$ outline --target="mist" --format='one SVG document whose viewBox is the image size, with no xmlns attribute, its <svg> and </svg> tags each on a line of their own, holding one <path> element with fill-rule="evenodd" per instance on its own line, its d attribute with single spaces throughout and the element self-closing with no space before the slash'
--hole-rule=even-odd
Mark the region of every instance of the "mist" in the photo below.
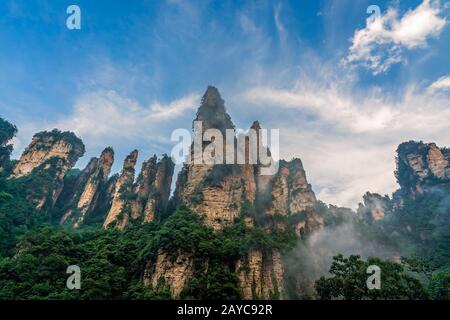
<svg viewBox="0 0 450 320">
<path fill-rule="evenodd" d="M 393 248 L 387 246 L 365 236 L 357 229 L 357 222 L 353 219 L 349 219 L 343 223 L 335 226 L 326 226 L 322 229 L 312 234 L 308 239 L 301 243 L 285 257 L 285 271 L 288 279 L 292 280 L 289 286 L 295 286 L 297 292 L 303 292 L 305 296 L 293 297 L 296 298 L 313 298 L 315 294 L 314 287 L 314 283 L 322 276 L 328 276 L 330 267 L 334 256 L 341 254 L 345 256 L 354 255 L 359 255 L 364 259 L 371 257 L 375 257 L 398 261 L 399 257 Z"/>
</svg>

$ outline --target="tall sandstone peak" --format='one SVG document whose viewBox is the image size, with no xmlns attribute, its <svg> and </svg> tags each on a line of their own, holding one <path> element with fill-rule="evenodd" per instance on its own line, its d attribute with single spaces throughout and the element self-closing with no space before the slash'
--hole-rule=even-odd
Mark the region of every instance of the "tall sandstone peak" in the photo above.
<svg viewBox="0 0 450 320">
<path fill-rule="evenodd" d="M 107 227 L 114 223 L 118 229 L 123 230 L 127 224 L 131 214 L 131 210 L 129 198 L 133 190 L 133 185 L 135 173 L 135 167 L 138 154 L 138 150 L 134 150 L 125 158 L 122 171 L 116 183 L 111 207 L 104 223 L 104 227 Z"/>
<path fill-rule="evenodd" d="M 175 166 L 171 158 L 165 155 L 158 161 L 156 155 L 150 159 L 143 163 L 141 172 L 134 187 L 134 193 L 136 194 L 136 198 L 132 204 L 132 218 L 135 220 L 140 218 L 144 223 L 160 219 L 162 215 L 167 209 L 170 193 L 170 189 Z"/>
<path fill-rule="evenodd" d="M 112 203 L 104 224 L 105 227 L 112 225 L 121 230 L 125 228 L 129 222 L 138 220 L 144 223 L 152 221 L 160 218 L 167 208 L 170 194 L 170 189 L 175 165 L 170 157 L 165 155 L 158 161 L 156 155 L 148 160 L 143 162 L 141 171 L 135 183 L 134 184 L 135 168 L 137 156 L 137 150 L 134 150 L 125 160 L 123 170 L 114 187 L 114 193 L 112 197 Z"/>
<path fill-rule="evenodd" d="M 29 175 L 36 170 L 41 170 L 43 174 L 39 174 L 39 180 L 45 176 L 46 180 L 45 184 L 40 185 L 40 190 L 33 190 L 29 196 L 30 199 L 37 202 L 37 207 L 43 209 L 51 209 L 55 204 L 57 199 L 63 188 L 63 183 L 66 173 L 74 166 L 76 162 L 85 152 L 85 147 L 81 140 L 71 132 L 62 132 L 55 129 L 49 132 L 46 131 L 38 133 L 34 136 L 30 144 L 25 150 L 21 156 L 19 161 L 14 168 L 12 178 L 18 178 Z"/>
<path fill-rule="evenodd" d="M 397 150 L 397 167 L 396 176 L 402 190 L 409 196 L 413 196 L 418 193 L 423 193 L 428 187 L 442 183 L 446 183 L 450 182 L 450 149 L 440 148 L 434 143 L 427 143 L 410 141 L 401 144 Z"/>
<path fill-rule="evenodd" d="M 391 200 L 386 196 L 382 196 L 376 193 L 367 192 L 363 197 L 363 203 L 359 203 L 357 214 L 361 218 L 365 221 L 370 222 L 380 220 L 384 218 L 386 211 L 390 209 L 391 204 Z"/>
<path fill-rule="evenodd" d="M 144 210 L 141 214 L 143 218 L 143 222 L 147 222 L 152 221 L 156 219 L 160 219 L 167 209 L 170 195 L 170 190 L 175 166 L 172 160 L 168 155 L 164 155 L 158 163 L 155 178 L 152 182 L 149 195 L 148 195 Z"/>
<path fill-rule="evenodd" d="M 184 165 L 178 177 L 175 193 L 174 201 L 176 205 L 185 205 L 205 218 L 206 224 L 218 230 L 233 222 L 238 215 L 243 202 L 248 201 L 252 203 L 255 201 L 256 184 L 253 166 L 233 164 L 201 164 L 202 160 L 193 158 L 199 156 L 194 153 L 194 145 L 191 151 L 191 161 Z M 215 87 L 209 86 L 206 90 L 194 121 L 202 121 L 202 134 L 208 129 L 219 129 L 225 138 L 225 129 L 234 129 L 234 125 L 224 106 L 224 101 Z M 207 142 L 202 144 L 204 152 Z"/>
<path fill-rule="evenodd" d="M 46 131 L 38 133 L 34 135 L 31 142 L 21 156 L 19 161 L 13 171 L 14 177 L 21 177 L 29 174 L 36 168 L 44 164 L 53 158 L 57 158 L 61 159 L 65 162 L 64 165 L 63 171 L 66 172 L 75 165 L 76 161 L 82 156 L 84 155 L 85 149 L 84 145 L 80 139 L 75 136 L 72 132 L 62 132 L 56 129 L 49 132 Z"/>
<path fill-rule="evenodd" d="M 204 223 L 218 232 L 225 227 L 233 224 L 239 217 L 243 218 L 249 228 L 255 227 L 255 217 L 272 216 L 277 214 L 285 216 L 300 214 L 296 227 L 298 234 L 310 232 L 323 226 L 323 220 L 314 214 L 315 196 L 308 182 L 300 158 L 289 161 L 280 161 L 278 172 L 270 176 L 260 175 L 261 163 L 249 162 L 250 139 L 254 137 L 245 136 L 245 162 L 241 164 L 213 164 L 199 163 L 194 161 L 198 155 L 191 149 L 191 161 L 185 164 L 179 174 L 173 199 L 175 205 L 184 205 L 204 218 Z M 284 286 L 284 270 L 280 254 L 274 250 L 269 251 L 251 250 L 235 262 L 235 268 L 244 299 L 263 298 L 267 299 L 276 294 L 281 298 L 285 297 Z M 157 259 L 147 265 L 145 283 L 154 284 L 162 278 L 169 284 L 173 297 L 177 296 L 189 280 L 189 275 L 194 274 L 191 254 L 185 252 L 179 253 L 178 258 L 167 261 L 167 252 L 159 252 Z M 219 129 L 225 137 L 225 129 L 235 129 L 231 119 L 226 111 L 224 101 L 216 88 L 209 86 L 204 96 L 194 121 L 202 121 L 202 134 L 208 129 Z M 257 132 L 256 138 L 257 150 L 263 148 L 270 157 L 270 151 L 262 146 L 259 138 L 260 124 L 256 120 L 250 128 Z M 249 207 L 254 208 L 255 216 L 245 212 Z M 268 222 L 263 228 L 269 232 L 271 228 Z M 237 147 L 238 135 L 234 140 L 235 152 Z M 203 143 L 203 152 L 208 147 L 208 143 Z M 180 277 L 179 270 L 183 270 L 184 275 Z M 284 228 L 283 224 L 276 227 Z M 277 219 L 267 219 L 272 222 Z"/>
<path fill-rule="evenodd" d="M 274 177 L 271 182 L 271 202 L 266 213 L 271 215 L 278 214 L 284 216 L 288 216 L 296 214 L 303 214 L 305 218 L 298 221 L 295 226 L 296 231 L 299 236 L 303 236 L 311 233 L 323 227 L 324 223 L 323 218 L 314 214 L 314 207 L 316 202 L 316 198 L 311 186 L 307 181 L 306 174 L 300 159 L 296 158 L 288 162 L 284 160 L 280 160 L 278 173 Z"/>
<path fill-rule="evenodd" d="M 201 104 L 197 112 L 196 117 L 194 121 L 202 121 L 203 127 L 203 131 L 212 128 L 221 130 L 223 134 L 225 129 L 233 129 L 234 125 L 231 120 L 231 118 L 227 112 L 225 108 L 224 101 L 221 96 L 217 88 L 209 85 L 206 91 L 202 98 Z"/>
<path fill-rule="evenodd" d="M 73 188 L 74 193 L 70 202 L 71 206 L 66 212 L 61 219 L 60 224 L 70 225 L 74 228 L 78 228 L 82 225 L 88 214 L 92 212 L 96 205 L 102 188 L 106 185 L 114 160 L 114 152 L 112 148 L 108 147 L 101 154 L 99 158 L 93 158 L 79 176 Z"/>
<path fill-rule="evenodd" d="M 133 202 L 131 206 L 131 214 L 133 219 L 137 219 L 141 214 L 146 207 L 151 190 L 156 176 L 157 166 L 157 158 L 155 154 L 153 157 L 148 160 L 143 162 L 141 171 L 138 177 L 134 187 L 134 191 L 137 197 Z"/>
</svg>

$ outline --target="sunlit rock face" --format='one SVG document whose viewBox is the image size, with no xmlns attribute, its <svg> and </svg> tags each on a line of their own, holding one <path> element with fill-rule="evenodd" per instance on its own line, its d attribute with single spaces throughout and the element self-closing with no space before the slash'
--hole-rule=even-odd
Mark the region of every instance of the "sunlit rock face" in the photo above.
<svg viewBox="0 0 450 320">
<path fill-rule="evenodd" d="M 122 171 L 116 183 L 111 207 L 104 223 L 104 227 L 107 227 L 112 224 L 119 229 L 123 230 L 127 224 L 130 217 L 131 211 L 129 197 L 131 194 L 134 181 L 136 163 L 138 154 L 138 150 L 134 150 L 125 158 Z"/>
<path fill-rule="evenodd" d="M 165 155 L 157 162 L 155 178 L 150 183 L 150 190 L 143 209 L 140 214 L 144 223 L 160 219 L 167 209 L 169 201 L 173 174 L 175 166 L 172 160 L 169 156 Z"/>
<path fill-rule="evenodd" d="M 13 170 L 12 178 L 19 178 L 27 176 L 31 176 L 29 183 L 32 190 L 28 190 L 28 198 L 36 203 L 37 208 L 44 209 L 49 209 L 53 208 L 63 188 L 63 184 L 64 178 L 67 173 L 75 164 L 78 159 L 84 154 L 85 150 L 83 142 L 71 132 L 61 132 L 56 129 L 50 132 L 45 131 L 36 134 L 29 145 L 25 150 Z M 35 180 L 39 179 L 40 183 Z"/>
<path fill-rule="evenodd" d="M 92 158 L 84 170 L 80 173 L 73 189 L 73 194 L 70 201 L 71 205 L 60 220 L 60 224 L 70 226 L 74 228 L 79 228 L 84 222 L 86 218 L 95 208 L 102 189 L 105 188 L 114 160 L 114 153 L 112 148 L 106 148 L 101 154 L 99 158 Z"/>
<path fill-rule="evenodd" d="M 138 153 L 135 149 L 125 160 L 122 171 L 114 187 L 114 192 L 110 209 L 104 223 L 104 227 L 113 226 L 122 230 L 132 221 L 139 221 L 143 223 L 149 222 L 160 218 L 167 208 L 170 194 L 170 188 L 175 165 L 169 156 L 165 155 L 159 160 L 154 156 L 148 160 L 143 162 L 141 171 L 134 183 L 135 171 L 135 166 Z"/>
<path fill-rule="evenodd" d="M 147 265 L 144 274 L 144 285 L 150 286 L 157 289 L 161 283 L 169 286 L 172 297 L 175 298 L 179 296 L 192 276 L 194 271 L 192 254 L 186 254 L 179 252 L 173 257 L 166 253 L 160 250 L 154 263 L 150 262 Z"/>
<path fill-rule="evenodd" d="M 244 141 L 244 162 L 231 164 L 215 163 L 202 163 L 202 154 L 195 153 L 195 145 L 191 146 L 190 158 L 179 173 L 173 200 L 175 206 L 184 205 L 202 217 L 205 224 L 218 232 L 242 218 L 248 227 L 256 227 L 256 220 L 264 220 L 264 216 L 271 217 L 279 215 L 286 217 L 295 215 L 294 224 L 299 237 L 309 234 L 323 227 L 323 219 L 314 213 L 316 199 L 311 187 L 307 181 L 301 160 L 295 159 L 288 161 L 281 160 L 277 171 L 271 175 L 261 175 L 262 165 L 259 152 L 262 148 L 270 159 L 270 151 L 262 145 L 259 133 L 262 127 L 256 120 L 250 127 L 256 133 L 253 137 L 250 133 L 234 137 L 234 145 L 223 143 L 223 154 L 225 155 L 228 148 L 233 148 L 235 161 L 240 153 L 238 140 Z M 280 254 L 274 250 L 264 251 L 253 249 L 234 263 L 244 299 L 260 298 L 265 299 L 276 296 L 281 298 L 285 297 L 284 286 L 284 270 Z M 224 101 L 216 88 L 208 86 L 194 121 L 202 121 L 202 135 L 208 129 L 219 129 L 225 140 L 226 132 L 235 128 L 231 118 L 226 111 Z M 270 218 L 265 222 L 260 222 L 258 226 L 269 232 L 274 223 L 283 230 L 286 226 L 282 223 L 272 222 L 278 220 Z M 166 267 L 164 275 L 164 279 L 177 279 L 174 268 Z M 208 152 L 208 142 L 203 142 L 201 146 L 203 153 Z M 173 292 L 181 292 L 179 286 L 175 289 L 171 287 Z M 165 262 L 156 262 L 157 265 L 168 266 Z M 148 283 L 156 284 L 154 276 Z M 250 154 L 257 162 L 250 162 Z M 176 286 L 186 282 L 178 281 Z M 256 143 L 255 149 L 251 143 Z M 160 253 L 163 257 L 167 253 Z"/>
<path fill-rule="evenodd" d="M 359 204 L 357 212 L 358 216 L 366 221 L 370 222 L 380 220 L 384 218 L 386 211 L 390 209 L 391 204 L 391 200 L 386 196 L 382 196 L 376 193 L 367 192 L 363 197 L 363 203 Z"/>
<path fill-rule="evenodd" d="M 63 172 L 66 172 L 75 165 L 76 161 L 85 153 L 84 143 L 71 132 L 61 132 L 56 129 L 50 132 L 41 132 L 34 135 L 31 142 L 21 156 L 19 161 L 13 171 L 14 177 L 21 177 L 29 174 L 36 168 L 44 164 L 53 158 L 57 158 L 63 160 L 64 162 Z"/>
<path fill-rule="evenodd" d="M 264 254 L 259 250 L 251 250 L 246 257 L 236 262 L 236 271 L 239 279 L 239 283 L 244 299 L 248 300 L 253 299 L 283 299 L 285 296 L 284 281 L 284 270 L 281 259 L 280 254 L 275 251 L 268 254 Z"/>
<path fill-rule="evenodd" d="M 450 153 L 449 149 L 437 147 L 436 143 L 428 143 L 410 141 L 400 145 L 397 150 L 397 167 L 396 176 L 402 190 L 409 196 L 413 196 L 418 193 L 422 193 L 429 187 L 443 183 L 448 183 L 450 180 Z"/>
</svg>

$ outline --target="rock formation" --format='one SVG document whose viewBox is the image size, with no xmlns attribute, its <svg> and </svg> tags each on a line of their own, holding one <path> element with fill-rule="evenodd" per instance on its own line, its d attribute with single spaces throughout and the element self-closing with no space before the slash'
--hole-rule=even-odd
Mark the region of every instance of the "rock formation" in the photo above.
<svg viewBox="0 0 450 320">
<path fill-rule="evenodd" d="M 146 271 L 144 275 L 144 285 L 151 286 L 154 288 L 159 288 L 163 285 L 169 286 L 172 297 L 178 297 L 192 276 L 193 274 L 193 259 L 192 254 L 184 254 L 180 252 L 173 256 L 171 256 L 163 251 L 159 251 L 156 260 L 155 264 L 149 263 L 147 264 Z"/>
<path fill-rule="evenodd" d="M 74 193 L 71 200 L 71 207 L 66 212 L 61 219 L 60 224 L 66 224 L 71 226 L 77 228 L 83 223 L 87 215 L 92 212 L 95 206 L 101 190 L 106 184 L 114 159 L 114 153 L 112 148 L 105 148 L 99 158 L 93 158 L 79 176 L 73 189 Z"/>
<path fill-rule="evenodd" d="M 268 255 L 264 255 L 260 250 L 251 250 L 246 257 L 238 261 L 236 265 L 236 270 L 239 280 L 239 284 L 242 291 L 243 298 L 248 300 L 253 299 L 273 299 L 277 298 L 282 299 L 285 297 L 284 286 L 284 270 L 279 252 L 272 252 Z"/>
<path fill-rule="evenodd" d="M 227 148 L 234 148 L 234 164 L 225 164 L 214 157 L 221 146 L 216 139 L 216 135 L 208 141 L 200 143 L 201 153 L 196 153 L 196 141 L 192 144 L 190 156 L 179 174 L 173 200 L 175 205 L 184 205 L 202 217 L 205 224 L 211 227 L 217 232 L 234 223 L 241 216 L 248 227 L 254 227 L 256 217 L 280 215 L 285 217 L 298 214 L 295 224 L 299 235 L 309 233 L 323 226 L 323 219 L 314 214 L 315 196 L 307 180 L 301 161 L 297 159 L 290 161 L 280 161 L 278 172 L 270 176 L 260 175 L 262 167 L 259 150 L 264 148 L 270 158 L 270 151 L 263 146 L 259 138 L 260 125 L 256 120 L 251 127 L 257 134 L 235 135 L 233 146 L 223 142 L 224 162 Z M 252 250 L 235 262 L 235 266 L 243 296 L 247 299 L 255 298 L 284 297 L 284 284 L 283 267 L 280 255 L 275 249 L 264 252 L 260 250 Z M 208 129 L 218 129 L 224 138 L 227 132 L 235 129 L 234 125 L 225 109 L 224 102 L 216 88 L 208 87 L 194 121 L 194 127 L 201 121 L 202 131 L 193 133 L 203 136 Z M 172 262 L 165 261 L 166 252 L 161 252 L 152 268 L 159 271 L 157 276 L 151 276 L 147 282 L 155 285 L 157 278 L 162 276 L 175 294 L 182 291 L 181 284 L 186 284 L 186 278 L 181 279 L 173 273 L 177 270 Z M 180 268 L 192 270 L 188 259 L 183 255 L 184 262 Z M 213 163 L 202 161 L 202 157 L 213 158 Z M 261 226 L 270 232 L 271 222 Z M 244 141 L 244 155 L 238 153 L 243 151 L 238 148 Z M 178 279 L 176 289 L 172 288 L 174 281 L 171 279 Z M 245 160 L 241 162 L 235 162 L 242 155 Z M 252 207 L 253 215 L 244 211 Z M 212 144 L 218 149 L 209 149 Z M 249 161 L 251 156 L 257 162 Z M 285 225 L 276 225 L 282 229 Z M 148 267 L 147 272 L 152 273 Z M 177 257 L 174 261 L 180 261 Z"/>
<path fill-rule="evenodd" d="M 111 207 L 104 223 L 105 228 L 113 223 L 120 230 L 124 229 L 129 222 L 140 219 L 141 223 L 149 222 L 161 217 L 167 208 L 170 194 L 170 190 L 174 168 L 174 164 L 170 157 L 165 155 L 158 161 L 155 155 L 147 161 L 143 162 L 141 171 L 135 183 L 134 183 L 134 168 L 137 156 L 137 149 L 126 158 L 122 172 L 116 183 L 113 197 Z"/>
<path fill-rule="evenodd" d="M 61 132 L 55 129 L 50 132 L 44 131 L 34 135 L 30 144 L 23 153 L 13 171 L 14 177 L 20 177 L 30 174 L 35 169 L 47 163 L 53 158 L 61 159 L 65 162 L 62 170 L 66 172 L 75 165 L 76 161 L 85 153 L 84 143 L 71 132 Z"/>
<path fill-rule="evenodd" d="M 409 196 L 413 196 L 417 193 L 422 193 L 427 187 L 441 183 L 446 183 L 450 181 L 450 152 L 446 149 L 441 149 L 437 147 L 435 143 L 427 143 L 410 141 L 400 145 L 397 150 L 397 167 L 396 176 L 402 190 Z"/>
<path fill-rule="evenodd" d="M 138 152 L 137 150 L 133 150 L 126 158 L 124 162 L 122 171 L 116 183 L 111 207 L 104 223 L 104 228 L 114 224 L 118 229 L 123 230 L 129 221 L 131 213 L 131 200 L 133 200 L 133 185 L 135 173 L 135 165 L 137 160 Z"/>
<path fill-rule="evenodd" d="M 194 121 L 194 133 L 199 140 L 194 139 L 190 154 L 179 175 L 170 208 L 183 205 L 199 216 L 210 234 L 220 235 L 227 227 L 236 227 L 244 236 L 237 243 L 248 240 L 250 244 L 239 250 L 226 263 L 226 270 L 235 274 L 243 297 L 247 299 L 286 298 L 284 268 L 280 247 L 271 244 L 280 233 L 287 230 L 295 238 L 293 230 L 302 238 L 323 227 L 324 218 L 315 212 L 316 198 L 308 181 L 300 159 L 280 160 L 272 174 L 265 175 L 267 167 L 274 164 L 270 149 L 262 144 L 262 129 L 258 121 L 253 122 L 248 132 L 238 134 L 217 89 L 211 86 L 206 90 Z M 19 179 L 36 174 L 39 178 L 47 177 L 45 181 L 39 180 L 42 190 L 34 188 L 30 198 L 37 200 L 40 208 L 53 208 L 58 198 L 58 206 L 52 219 L 63 225 L 78 228 L 101 219 L 104 228 L 112 227 L 122 230 L 130 224 L 158 221 L 164 217 L 168 208 L 174 165 L 170 157 L 164 155 L 159 161 L 155 155 L 143 163 L 141 170 L 135 182 L 135 170 L 138 154 L 136 149 L 125 158 L 121 173 L 108 179 L 114 159 L 112 148 L 106 148 L 98 158 L 93 158 L 81 172 L 77 168 L 66 175 L 84 151 L 83 143 L 71 133 L 55 131 L 36 134 L 13 170 L 13 178 Z M 194 275 L 207 273 L 212 264 L 223 262 L 207 258 L 199 264 L 195 252 L 167 249 L 163 246 L 155 249 L 153 258 L 146 262 L 143 279 L 145 285 L 157 288 L 163 285 L 169 286 L 173 297 L 178 297 Z M 432 150 L 431 158 L 427 160 L 433 173 L 442 178 L 446 178 L 448 162 Z M 271 240 L 260 244 L 258 238 Z"/>
<path fill-rule="evenodd" d="M 271 215 L 278 214 L 282 216 L 286 216 L 299 215 L 300 219 L 296 219 L 295 228 L 299 236 L 303 236 L 311 233 L 323 227 L 324 223 L 323 218 L 314 214 L 314 208 L 316 201 L 315 195 L 307 181 L 305 172 L 302 163 L 300 159 L 294 159 L 288 162 L 281 159 L 279 164 L 279 168 L 278 172 L 272 180 L 271 185 L 271 201 L 266 213 Z"/>
<path fill-rule="evenodd" d="M 157 158 L 155 154 L 154 156 L 147 161 L 143 162 L 141 171 L 138 177 L 134 187 L 134 191 L 137 198 L 132 202 L 131 207 L 131 215 L 133 219 L 139 218 L 146 207 L 147 203 L 149 200 L 149 196 L 152 190 L 151 190 L 155 180 L 157 168 Z"/>
<path fill-rule="evenodd" d="M 376 193 L 367 192 L 363 197 L 363 203 L 359 203 L 357 212 L 358 216 L 368 222 L 380 220 L 384 218 L 386 212 L 390 209 L 391 205 L 391 200 L 386 196 L 382 196 Z"/>
<path fill-rule="evenodd" d="M 170 190 L 175 166 L 170 156 L 164 155 L 157 165 L 156 170 L 156 174 L 151 182 L 149 192 L 146 199 L 145 207 L 141 210 L 140 214 L 143 218 L 143 222 L 149 222 L 161 217 L 162 214 L 167 210 L 170 194 Z"/>
<path fill-rule="evenodd" d="M 104 216 L 101 222 L 103 224 L 105 219 L 108 212 L 111 207 L 113 199 L 115 192 L 115 188 L 120 175 L 116 173 L 109 178 L 105 184 L 101 189 L 100 187 L 98 200 L 96 201 L 95 206 L 93 210 L 94 213 L 98 213 L 100 215 L 104 215 Z"/>
<path fill-rule="evenodd" d="M 36 202 L 38 208 L 52 209 L 63 187 L 63 181 L 66 174 L 75 164 L 78 159 L 85 153 L 84 143 L 71 132 L 61 132 L 55 129 L 50 132 L 41 132 L 34 135 L 31 143 L 25 150 L 13 170 L 12 178 L 20 178 L 34 173 L 29 182 L 32 190 L 29 190 L 28 198 Z"/>
</svg>

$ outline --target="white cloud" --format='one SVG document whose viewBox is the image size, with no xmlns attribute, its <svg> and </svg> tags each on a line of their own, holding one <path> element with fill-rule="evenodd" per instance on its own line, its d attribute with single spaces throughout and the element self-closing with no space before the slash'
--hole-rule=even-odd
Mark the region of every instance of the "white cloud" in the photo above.
<svg viewBox="0 0 450 320">
<path fill-rule="evenodd" d="M 121 169 L 122 159 L 134 148 L 139 149 L 141 161 L 156 153 L 160 154 L 170 151 L 170 145 L 174 144 L 170 140 L 170 131 L 177 127 L 176 122 L 180 121 L 180 126 L 186 126 L 192 118 L 192 114 L 199 104 L 200 98 L 197 94 L 190 94 L 165 104 L 154 102 L 148 107 L 143 106 L 135 100 L 123 97 L 114 90 L 102 90 L 92 92 L 79 96 L 75 102 L 71 113 L 63 116 L 57 121 L 31 121 L 24 119 L 18 122 L 19 131 L 17 137 L 13 139 L 14 147 L 13 157 L 18 158 L 29 143 L 33 135 L 38 132 L 55 128 L 65 131 L 72 131 L 83 140 L 86 147 L 86 155 L 77 162 L 77 167 L 83 168 L 91 156 L 96 156 L 105 147 L 112 146 L 116 152 L 117 158 L 112 170 L 117 171 Z"/>
<path fill-rule="evenodd" d="M 446 90 L 450 89 L 450 76 L 448 75 L 447 75 L 440 78 L 433 83 L 428 87 L 428 89 L 430 92 L 434 92 L 442 90 Z"/>
<path fill-rule="evenodd" d="M 245 93 L 245 99 L 254 103 L 263 103 L 301 110 L 321 117 L 321 120 L 332 122 L 345 128 L 357 132 L 363 132 L 383 129 L 390 125 L 395 117 L 396 111 L 387 107 L 382 101 L 375 98 L 365 101 L 361 104 L 356 103 L 356 97 L 344 94 L 335 86 L 325 88 L 320 85 L 313 84 L 306 82 L 300 82 L 293 90 L 279 89 L 275 89 L 268 87 L 257 87 L 252 89 Z"/>
<path fill-rule="evenodd" d="M 405 49 L 413 49 L 421 47 L 426 47 L 430 37 L 438 36 L 446 24 L 446 19 L 441 16 L 443 10 L 438 0 L 424 0 L 421 4 L 414 9 L 407 11 L 401 18 L 396 8 L 390 7 L 384 15 L 374 19 L 368 19 L 366 27 L 356 31 L 352 39 L 352 44 L 349 50 L 349 55 L 342 61 L 345 63 L 354 63 L 363 65 L 372 71 L 375 75 L 385 72 L 394 64 L 404 61 L 403 53 Z"/>
<path fill-rule="evenodd" d="M 188 110 L 195 110 L 198 106 L 200 97 L 197 95 L 192 94 L 187 96 L 180 99 L 174 101 L 166 105 L 161 105 L 159 102 L 155 102 L 151 105 L 150 110 L 152 113 L 152 117 L 156 119 L 170 119 L 179 116 Z"/>
<path fill-rule="evenodd" d="M 189 95 L 176 100 L 164 105 L 158 102 L 154 102 L 150 107 L 144 107 L 134 100 L 122 97 L 115 91 L 98 91 L 83 95 L 77 99 L 74 106 L 73 113 L 55 123 L 54 127 L 75 132 L 85 141 L 97 145 L 105 145 L 106 141 L 113 141 L 140 139 L 148 139 L 157 138 L 154 128 L 159 126 L 162 121 L 169 121 L 181 115 L 187 110 L 194 110 L 198 104 L 199 96 L 194 94 Z"/>
<path fill-rule="evenodd" d="M 248 34 L 255 33 L 259 31 L 255 24 L 248 16 L 244 14 L 240 14 L 238 18 L 239 19 L 239 23 L 243 31 Z"/>
<path fill-rule="evenodd" d="M 241 95 L 242 102 L 251 107 L 264 110 L 261 121 L 262 126 L 280 128 L 280 157 L 287 159 L 299 156 L 303 161 L 308 178 L 319 199 L 329 203 L 347 206 L 354 208 L 366 191 L 388 194 L 398 189 L 394 174 L 395 166 L 395 150 L 400 143 L 411 140 L 433 141 L 442 146 L 450 146 L 449 126 L 450 112 L 450 98 L 445 95 L 438 95 L 411 84 L 398 92 L 387 92 L 379 88 L 359 89 L 357 79 L 353 80 L 344 76 L 338 79 L 325 73 L 320 78 L 303 76 L 292 88 L 278 88 L 273 85 L 250 88 Z M 321 74 L 319 66 L 316 74 Z"/>
<path fill-rule="evenodd" d="M 275 7 L 274 16 L 275 25 L 277 29 L 277 30 L 280 35 L 284 35 L 285 34 L 285 30 L 284 26 L 281 21 L 280 15 L 281 11 L 281 4 L 279 4 Z"/>
</svg>

